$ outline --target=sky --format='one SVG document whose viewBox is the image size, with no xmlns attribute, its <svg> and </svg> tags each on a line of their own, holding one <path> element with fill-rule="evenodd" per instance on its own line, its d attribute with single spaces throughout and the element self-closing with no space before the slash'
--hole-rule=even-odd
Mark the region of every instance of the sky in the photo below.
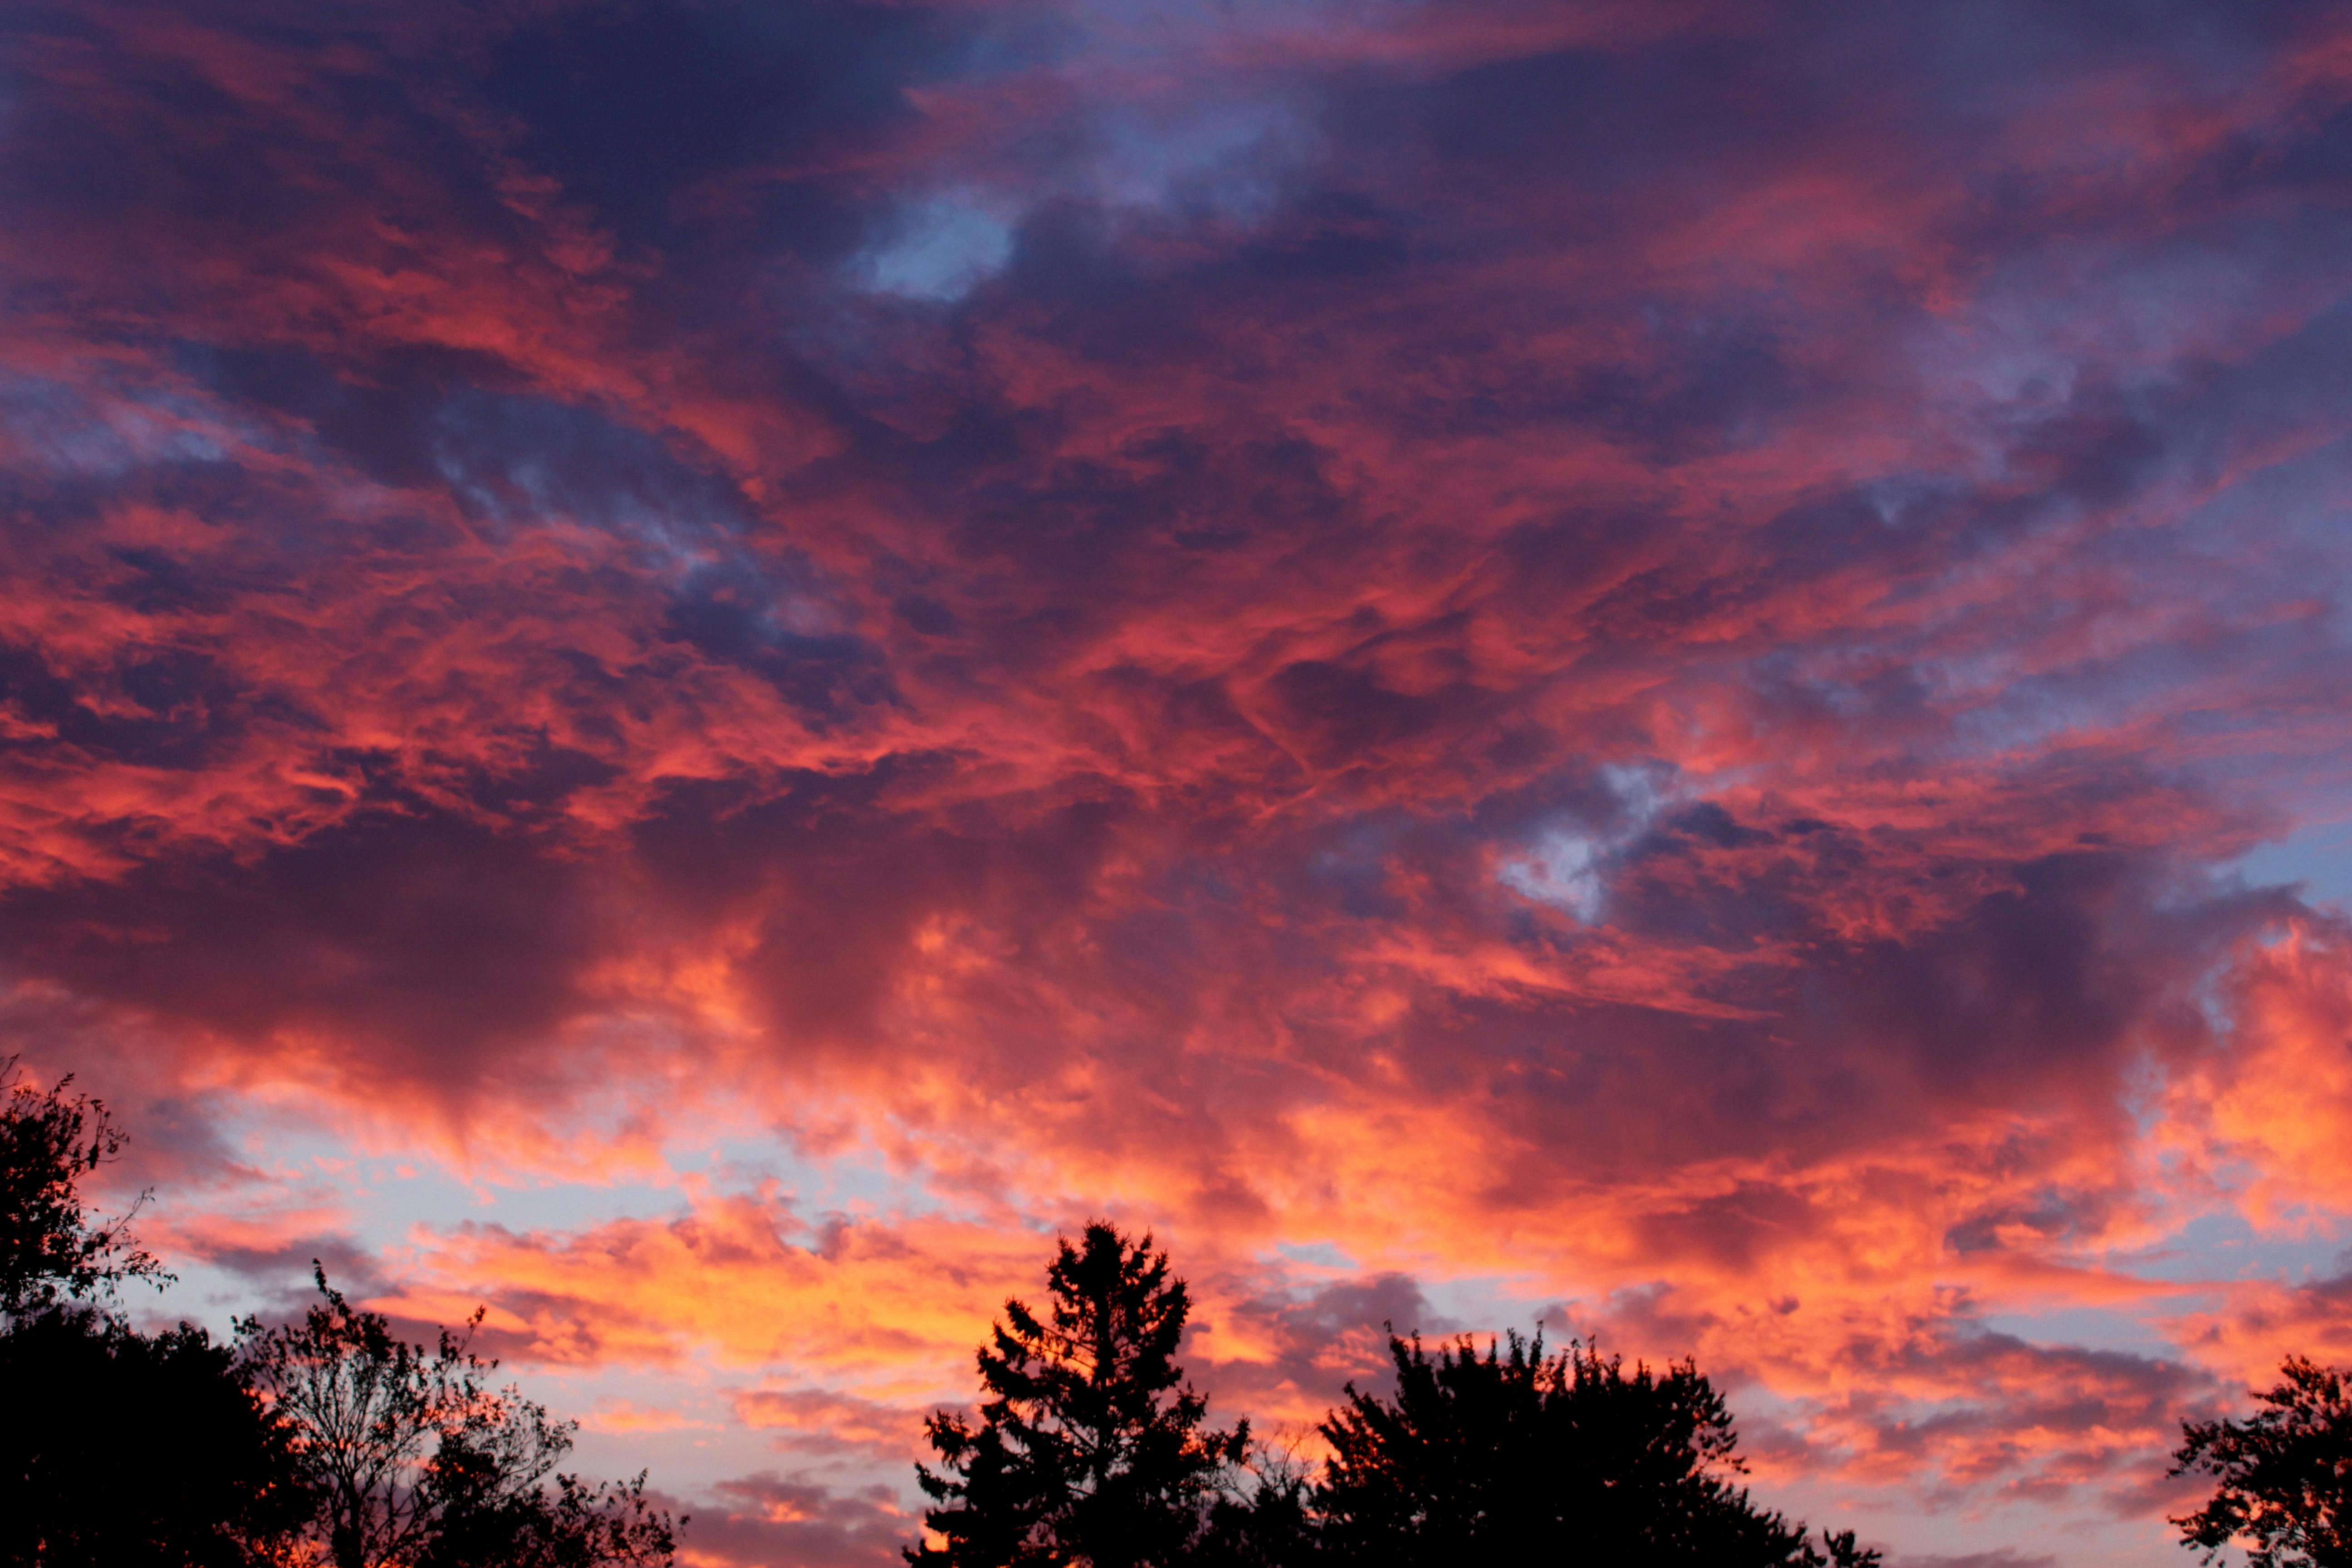
<svg viewBox="0 0 2352 1568">
<path fill-rule="evenodd" d="M 1182 1358 L 1214 1413 L 1300 1446 L 1350 1378 L 1376 1387 L 1385 1333 L 1544 1329 L 1652 1361 L 1688 1354 L 1730 1395 L 1759 1499 L 1887 1549 L 1894 1568 L 2065 1568 L 2175 1563 L 2166 1458 L 2183 1418 L 2238 1412 L 2287 1352 L 2352 1362 L 2352 9 L 2337 3 L 1400 0 L 20 0 L 0 21 L 0 1037 L 33 1074 L 102 1093 L 135 1142 L 101 1188 L 180 1278 L 137 1311 L 211 1322 L 299 1307 L 311 1268 L 420 1333 L 487 1307 L 479 1344 L 581 1432 L 589 1473 L 635 1473 L 691 1514 L 689 1564 L 883 1565 L 916 1535 L 921 1415 L 973 1399 L 972 1350 L 1008 1295 L 1035 1296 L 1055 1237 L 1099 1215 L 1166 1246 L 1198 1301 Z"/>
</svg>

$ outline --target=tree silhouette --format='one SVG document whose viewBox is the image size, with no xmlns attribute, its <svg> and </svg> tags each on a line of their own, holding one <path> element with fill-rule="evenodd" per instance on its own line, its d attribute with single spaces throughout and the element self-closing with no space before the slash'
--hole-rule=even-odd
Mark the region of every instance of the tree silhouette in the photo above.
<svg viewBox="0 0 2352 1568">
<path fill-rule="evenodd" d="M 1319 1553 L 1320 1522 L 1313 1510 L 1310 1472 L 1291 1455 L 1252 1444 L 1242 1463 L 1251 1476 L 1248 1484 L 1223 1488 L 1210 1510 L 1205 1527 L 1184 1559 L 1191 1568 L 1300 1568 L 1316 1561 Z"/>
<path fill-rule="evenodd" d="M 128 1214 L 111 1222 L 94 1223 L 78 1191 L 79 1180 L 118 1154 L 124 1141 L 103 1102 L 70 1090 L 70 1074 L 46 1090 L 37 1090 L 22 1073 L 17 1056 L 0 1060 L 0 1312 L 13 1316 L 37 1311 L 66 1297 L 88 1297 L 127 1279 L 168 1279 L 156 1260 L 136 1246 L 127 1233 Z"/>
<path fill-rule="evenodd" d="M 1052 1308 L 1043 1318 L 1015 1299 L 977 1357 L 985 1394 L 976 1429 L 961 1415 L 933 1414 L 927 1438 L 940 1458 L 940 1471 L 918 1465 L 919 1483 L 939 1506 L 926 1511 L 926 1523 L 945 1543 L 906 1548 L 909 1563 L 970 1568 L 1085 1563 L 1094 1568 L 1139 1568 L 1181 1561 L 1203 1525 L 1217 1479 L 1247 1449 L 1246 1424 L 1229 1433 L 1205 1429 L 1206 1400 L 1186 1385 L 1173 1359 L 1190 1310 L 1189 1292 L 1148 1236 L 1133 1244 L 1107 1223 L 1090 1222 L 1076 1248 L 1063 1239 L 1046 1276 Z"/>
<path fill-rule="evenodd" d="M 1804 1527 L 1758 1507 L 1725 1477 L 1743 1471 L 1726 1402 L 1688 1360 L 1655 1373 L 1580 1346 L 1548 1358 L 1540 1342 L 1512 1334 L 1481 1356 L 1466 1338 L 1429 1356 L 1419 1340 L 1391 1339 L 1398 1387 L 1393 1400 L 1347 1389 L 1348 1403 L 1319 1427 L 1334 1453 L 1314 1494 L 1324 1549 L 1339 1560 L 1432 1564 L 1554 1555 L 1570 1542 L 1592 1561 L 1715 1568 L 1875 1563 L 1876 1553 L 1857 1550 L 1850 1531 L 1813 1546 Z"/>
<path fill-rule="evenodd" d="M 295 1531 L 309 1510 L 282 1426 L 265 1411 L 226 1348 L 190 1324 L 150 1338 L 89 1307 L 61 1305 L 62 1299 L 107 1295 L 124 1279 L 170 1279 L 127 1235 L 127 1218 L 96 1224 L 79 1193 L 79 1180 L 118 1154 L 125 1140 L 101 1102 L 72 1091 L 70 1076 L 44 1090 L 33 1088 L 14 1057 L 0 1059 L 0 1383 L 7 1396 L 7 1419 L 0 1422 L 0 1563 L 58 1568 L 131 1563 L 190 1566 L 242 1563 Z"/>
<path fill-rule="evenodd" d="M 108 1294 L 124 1279 L 170 1279 L 128 1236 L 126 1219 L 95 1223 L 79 1192 L 79 1180 L 118 1154 L 125 1140 L 102 1102 L 72 1091 L 70 1077 L 37 1090 L 11 1058 L 0 1059 L 0 1384 L 9 1400 L 0 1428 L 0 1567 L 79 1568 L 134 1563 L 177 1568 L 328 1559 L 339 1568 L 588 1568 L 668 1564 L 675 1554 L 675 1525 L 645 1494 L 645 1480 L 593 1486 L 553 1471 L 576 1431 L 512 1389 L 490 1390 L 485 1363 L 446 1330 L 434 1350 L 396 1340 L 383 1316 L 356 1310 L 312 1267 L 323 1300 L 298 1324 L 268 1329 L 248 1317 L 233 1350 L 192 1325 L 148 1337 L 106 1313 L 59 1300 Z"/>
<path fill-rule="evenodd" d="M 675 1551 L 672 1521 L 645 1500 L 642 1476 L 625 1486 L 585 1487 L 574 1478 L 556 1475 L 551 1497 L 544 1485 L 568 1448 L 577 1423 L 550 1421 L 544 1409 L 512 1388 L 491 1390 L 487 1378 L 497 1365 L 473 1356 L 467 1342 L 483 1315 L 478 1309 L 462 1335 L 442 1329 L 435 1347 L 411 1344 L 393 1335 L 385 1317 L 352 1308 L 314 1261 L 314 1278 L 323 1300 L 309 1309 L 300 1323 L 266 1329 L 250 1318 L 239 1325 L 250 1373 L 293 1430 L 296 1457 L 318 1503 L 317 1530 L 334 1568 L 570 1568 L 572 1564 L 667 1563 Z"/>
<path fill-rule="evenodd" d="M 419 1561 L 420 1568 L 655 1568 L 673 1562 L 677 1527 L 646 1495 L 644 1473 L 625 1483 L 590 1486 L 570 1474 L 555 1474 L 552 1492 L 543 1486 L 509 1493 L 488 1507 L 469 1507 L 461 1502 L 446 1510 L 439 1535 Z"/>
<path fill-rule="evenodd" d="M 2202 1472 L 2217 1479 L 2216 1494 L 2202 1509 L 2169 1521 L 2181 1530 L 2183 1545 L 2203 1549 L 2203 1561 L 2212 1563 L 2228 1543 L 2242 1536 L 2256 1542 L 2246 1557 L 2251 1568 L 2352 1568 L 2352 1373 L 2318 1365 L 2298 1354 L 2282 1363 L 2283 1382 L 2256 1396 L 2267 1407 L 2245 1421 L 2183 1422 L 2184 1445 L 2175 1453 L 2171 1476 Z"/>
<path fill-rule="evenodd" d="M 104 1568 L 134 1563 L 165 1568 L 226 1568 L 272 1557 L 312 1513 L 284 1425 L 267 1411 L 234 1363 L 231 1350 L 191 1325 L 148 1337 L 87 1308 L 67 1306 L 18 1321 L 0 1335 L 0 1388 L 6 1389 L 10 1417 L 0 1423 L 0 1563 L 57 1568 Z"/>
</svg>

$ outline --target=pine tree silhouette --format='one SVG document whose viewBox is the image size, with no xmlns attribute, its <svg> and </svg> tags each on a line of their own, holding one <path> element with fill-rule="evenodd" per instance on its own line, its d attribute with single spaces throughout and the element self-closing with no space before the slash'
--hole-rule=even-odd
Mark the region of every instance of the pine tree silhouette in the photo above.
<svg viewBox="0 0 2352 1568">
<path fill-rule="evenodd" d="M 1215 1480 L 1247 1449 L 1246 1423 L 1228 1433 L 1205 1428 L 1206 1400 L 1188 1386 L 1173 1359 L 1190 1310 L 1189 1292 L 1148 1236 L 1133 1244 L 1107 1223 L 1091 1222 L 1076 1247 L 1064 1239 L 1046 1277 L 1052 1307 L 1042 1318 L 1016 1299 L 977 1358 L 984 1393 L 977 1428 L 959 1414 L 934 1414 L 927 1426 L 940 1468 L 918 1466 L 920 1485 L 940 1506 L 927 1510 L 925 1522 L 944 1544 L 906 1548 L 908 1562 L 947 1568 L 1006 1568 L 1084 1562 L 1095 1568 L 1145 1568 L 1181 1561 L 1203 1525 Z"/>
</svg>

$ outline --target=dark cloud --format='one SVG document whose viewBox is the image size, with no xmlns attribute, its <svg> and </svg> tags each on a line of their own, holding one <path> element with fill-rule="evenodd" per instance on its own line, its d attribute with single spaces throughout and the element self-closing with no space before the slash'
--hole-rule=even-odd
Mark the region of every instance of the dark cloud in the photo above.
<svg viewBox="0 0 2352 1568">
<path fill-rule="evenodd" d="M 1389 1334 L 1440 1340 L 1461 1326 L 1434 1308 L 1417 1282 L 1406 1275 L 1391 1274 L 1328 1284 L 1312 1291 L 1244 1298 L 1229 1308 L 1230 1322 L 1205 1321 L 1219 1343 L 1236 1331 L 1246 1342 L 1269 1347 L 1272 1354 L 1221 1363 L 1201 1370 L 1220 1398 L 1245 1408 L 1304 1404 L 1337 1405 L 1342 1386 L 1351 1384 L 1368 1392 L 1391 1392 L 1395 1376 L 1387 1342 Z"/>
<path fill-rule="evenodd" d="M 844 1494 L 820 1484 L 760 1473 L 724 1482 L 718 1489 L 720 1507 L 695 1509 L 685 1540 L 691 1549 L 726 1563 L 750 1564 L 788 1562 L 820 1568 L 898 1563 L 899 1549 L 913 1531 L 913 1524 L 899 1509 L 890 1488 L 872 1487 Z"/>
<path fill-rule="evenodd" d="M 454 1101 L 503 1069 L 497 1047 L 543 1039 L 583 1005 L 575 973 L 594 950 L 593 897 L 576 868 L 534 851 L 529 841 L 436 813 L 392 807 L 363 815 L 253 861 L 154 862 L 122 880 L 17 890 L 0 911 L 16 962 L 132 1008 L 260 1044 L 286 1033 L 348 1039 L 347 1069 L 362 1079 L 406 1079 Z"/>
<path fill-rule="evenodd" d="M 740 239 L 826 261 L 856 240 L 855 189 L 819 173 L 919 123 L 908 91 L 958 75 L 986 59 L 974 21 L 951 7 L 876 7 L 826 3 L 780 9 L 754 5 L 638 4 L 565 8 L 537 16 L 496 40 L 482 85 L 487 100 L 519 127 L 518 151 L 631 245 L 659 254 L 705 249 L 701 230 L 722 213 Z"/>
</svg>

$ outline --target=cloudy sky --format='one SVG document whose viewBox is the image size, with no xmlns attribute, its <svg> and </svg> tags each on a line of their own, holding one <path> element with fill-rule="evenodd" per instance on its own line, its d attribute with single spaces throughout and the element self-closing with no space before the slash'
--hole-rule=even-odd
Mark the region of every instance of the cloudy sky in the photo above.
<svg viewBox="0 0 2352 1568">
<path fill-rule="evenodd" d="M 183 1278 L 153 1310 L 211 1321 L 299 1302 L 310 1261 L 412 1325 L 489 1308 L 486 1343 L 583 1433 L 586 1468 L 653 1477 L 694 1513 L 694 1563 L 880 1566 L 908 1539 L 920 1412 L 971 1395 L 971 1349 L 1007 1293 L 1034 1291 L 1055 1234 L 1098 1214 L 1166 1242 L 1202 1303 L 1184 1359 L 1220 1412 L 1297 1434 L 1402 1331 L 1529 1326 L 1699 1363 L 1730 1391 L 1762 1496 L 1929 1568 L 2171 1563 L 2164 1460 L 2181 1415 L 2231 1409 L 2285 1350 L 2352 1361 L 2352 9 L 2317 4 L 1405 0 L 25 0 L 0 43 L 0 1026 L 29 1067 L 108 1095 L 138 1141 L 110 1179 Z"/>
</svg>

